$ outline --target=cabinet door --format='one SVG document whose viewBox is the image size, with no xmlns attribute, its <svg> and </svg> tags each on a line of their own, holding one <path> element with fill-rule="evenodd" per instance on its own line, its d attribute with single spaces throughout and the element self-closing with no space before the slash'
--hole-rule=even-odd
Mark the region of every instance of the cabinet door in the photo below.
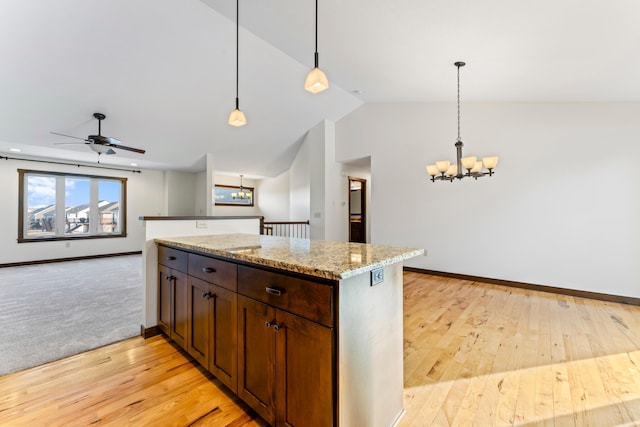
<svg viewBox="0 0 640 427">
<path fill-rule="evenodd" d="M 334 380 L 334 362 L 333 329 L 277 309 L 276 316 L 277 325 L 276 332 L 276 394 L 277 418 L 276 425 L 295 426 L 323 427 L 336 425 L 333 401 L 335 387 Z"/>
<path fill-rule="evenodd" d="M 234 392 L 237 391 L 237 295 L 236 293 L 215 285 L 210 285 L 212 296 L 212 316 L 213 320 L 212 333 L 210 336 L 209 361 L 209 370 L 213 374 L 224 384 Z"/>
<path fill-rule="evenodd" d="M 158 324 L 159 328 L 165 335 L 170 336 L 171 334 L 171 295 L 172 281 L 171 270 L 167 267 L 159 264 L 158 269 Z"/>
<path fill-rule="evenodd" d="M 187 276 L 186 274 L 176 270 L 172 270 L 171 274 L 173 278 L 172 283 L 172 299 L 173 303 L 172 307 L 171 326 L 171 338 L 186 351 L 186 346 L 188 330 L 188 309 Z"/>
<path fill-rule="evenodd" d="M 188 277 L 188 323 L 187 350 L 190 355 L 204 367 L 208 369 L 209 365 L 209 350 L 211 314 L 211 302 L 212 295 L 209 284 L 199 279 L 192 277 Z"/>
<path fill-rule="evenodd" d="M 275 323 L 275 309 L 267 305 L 239 295 L 238 300 L 238 389 L 237 394 L 263 418 L 270 424 L 274 425 L 275 416 L 274 399 L 274 383 L 275 331 L 272 327 Z"/>
</svg>

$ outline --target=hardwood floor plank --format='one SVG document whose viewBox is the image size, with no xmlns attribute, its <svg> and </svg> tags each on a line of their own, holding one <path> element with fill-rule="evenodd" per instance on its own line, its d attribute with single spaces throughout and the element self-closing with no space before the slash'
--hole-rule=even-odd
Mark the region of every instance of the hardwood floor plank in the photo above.
<svg viewBox="0 0 640 427">
<path fill-rule="evenodd" d="M 640 307 L 552 294 L 415 273 L 405 273 L 404 332 L 406 414 L 399 426 L 614 426 L 640 426 Z M 84 426 L 89 425 L 132 426 L 235 426 L 266 427 L 266 423 L 188 356 L 160 335 L 146 340 L 135 338 L 24 371 L 0 377 L 0 426 Z"/>
</svg>

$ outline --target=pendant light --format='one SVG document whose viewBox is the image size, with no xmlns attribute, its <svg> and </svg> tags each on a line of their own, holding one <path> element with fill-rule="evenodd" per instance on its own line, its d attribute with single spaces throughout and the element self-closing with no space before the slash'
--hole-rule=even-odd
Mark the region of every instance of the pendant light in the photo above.
<svg viewBox="0 0 640 427">
<path fill-rule="evenodd" d="M 239 0 L 236 0 L 236 88 L 235 109 L 231 113 L 229 117 L 228 124 L 237 127 L 242 126 L 246 124 L 246 119 L 244 114 L 239 108 L 238 86 L 239 74 L 239 7 Z"/>
<path fill-rule="evenodd" d="M 305 89 L 313 94 L 318 93 L 329 88 L 329 83 L 326 75 L 318 66 L 318 26 L 318 0 L 315 0 L 315 46 L 314 67 L 308 74 L 305 81 Z"/>
<path fill-rule="evenodd" d="M 466 177 L 472 177 L 476 179 L 486 175 L 493 176 L 493 169 L 497 166 L 498 156 L 487 157 L 483 157 L 482 161 L 478 161 L 476 156 L 462 157 L 462 150 L 463 144 L 460 134 L 460 68 L 466 65 L 465 62 L 458 61 L 453 64 L 457 67 L 457 118 L 458 130 L 457 139 L 455 144 L 456 150 L 456 160 L 455 164 L 451 164 L 450 160 L 438 161 L 431 165 L 426 165 L 426 171 L 431 177 L 432 183 L 437 180 L 452 181 L 456 179 L 460 180 Z M 463 167 L 467 172 L 463 174 Z M 483 171 L 484 167 L 488 171 Z"/>
</svg>

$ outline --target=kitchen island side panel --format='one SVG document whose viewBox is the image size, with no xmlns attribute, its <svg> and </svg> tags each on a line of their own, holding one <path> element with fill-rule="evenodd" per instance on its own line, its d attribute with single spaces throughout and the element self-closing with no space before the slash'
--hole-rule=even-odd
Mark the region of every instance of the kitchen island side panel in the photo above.
<svg viewBox="0 0 640 427">
<path fill-rule="evenodd" d="M 384 282 L 371 286 L 371 272 L 341 280 L 338 289 L 338 374 L 339 426 L 389 427 L 397 424 L 404 413 L 403 404 L 403 286 L 402 261 L 394 264 L 384 267 Z"/>
</svg>

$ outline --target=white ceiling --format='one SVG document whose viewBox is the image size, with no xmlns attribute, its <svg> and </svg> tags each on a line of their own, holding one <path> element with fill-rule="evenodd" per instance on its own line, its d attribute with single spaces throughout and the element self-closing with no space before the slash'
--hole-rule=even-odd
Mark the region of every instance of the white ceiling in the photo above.
<svg viewBox="0 0 640 427">
<path fill-rule="evenodd" d="M 640 2 L 633 0 L 540 0 L 533 2 L 506 0 L 402 0 L 319 0 L 319 63 L 329 77 L 332 88 L 315 96 L 302 89 L 305 74 L 313 64 L 314 38 L 314 0 L 240 0 L 240 107 L 247 114 L 248 125 L 236 129 L 225 123 L 235 101 L 235 2 L 231 0 L 3 0 L 0 6 L 0 153 L 19 147 L 22 155 L 95 162 L 98 155 L 83 145 L 54 145 L 72 141 L 49 133 L 53 131 L 84 137 L 98 132 L 93 112 L 107 114 L 101 133 L 121 139 L 125 145 L 147 149 L 144 156 L 120 150 L 116 156 L 102 156 L 101 163 L 181 170 L 204 170 L 204 154 L 213 152 L 215 169 L 254 176 L 273 176 L 287 169 L 305 132 L 323 119 L 338 120 L 365 102 L 455 102 L 455 60 L 465 60 L 468 65 L 462 69 L 462 98 L 463 102 L 615 102 L 640 101 L 640 29 Z"/>
</svg>

